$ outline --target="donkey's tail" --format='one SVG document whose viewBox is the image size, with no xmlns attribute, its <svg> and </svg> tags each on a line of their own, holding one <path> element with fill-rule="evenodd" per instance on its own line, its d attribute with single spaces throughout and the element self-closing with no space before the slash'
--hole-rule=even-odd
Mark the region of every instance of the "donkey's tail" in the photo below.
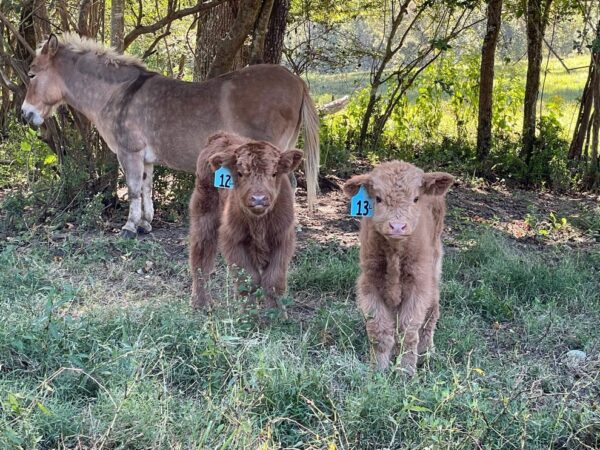
<svg viewBox="0 0 600 450">
<path fill-rule="evenodd" d="M 314 103 L 309 94 L 307 85 L 304 84 L 303 100 L 301 113 L 303 125 L 303 130 L 305 161 L 305 170 L 307 190 L 307 200 L 309 213 L 315 210 L 316 199 L 318 188 L 318 179 L 320 159 L 319 132 L 319 119 L 317 110 Z"/>
</svg>

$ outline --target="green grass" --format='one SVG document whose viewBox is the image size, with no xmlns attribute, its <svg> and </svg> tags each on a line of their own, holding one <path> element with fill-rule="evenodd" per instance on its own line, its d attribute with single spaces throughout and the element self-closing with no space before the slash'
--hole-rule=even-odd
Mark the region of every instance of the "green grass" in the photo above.
<svg viewBox="0 0 600 450">
<path fill-rule="evenodd" d="M 221 264 L 213 289 L 221 299 L 212 313 L 193 313 L 187 304 L 188 279 L 184 247 L 171 249 L 157 241 L 124 242 L 112 237 L 71 235 L 57 245 L 50 240 L 18 238 L 3 246 L 0 255 L 0 305 L 4 315 L 0 331 L 0 448 L 199 448 L 475 448 L 598 448 L 600 432 L 599 380 L 600 258 L 599 253 L 519 248 L 502 236 L 478 230 L 460 238 L 461 248 L 447 252 L 442 298 L 442 315 L 436 337 L 436 351 L 414 379 L 407 380 L 393 372 L 379 375 L 370 369 L 363 322 L 354 305 L 353 287 L 358 270 L 356 249 L 312 244 L 296 256 L 290 277 L 291 321 L 263 321 L 240 307 L 228 296 L 226 271 Z M 569 349 L 582 349 L 590 355 L 587 365 L 569 370 L 563 356 Z M 146 273 L 146 260 L 155 263 Z"/>
</svg>

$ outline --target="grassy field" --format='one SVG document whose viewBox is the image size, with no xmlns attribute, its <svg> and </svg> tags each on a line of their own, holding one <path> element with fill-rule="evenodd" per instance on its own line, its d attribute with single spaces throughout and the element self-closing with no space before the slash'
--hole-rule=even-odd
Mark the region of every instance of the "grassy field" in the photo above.
<svg viewBox="0 0 600 450">
<path fill-rule="evenodd" d="M 576 117 L 579 99 L 588 76 L 589 56 L 585 55 L 570 56 L 563 60 L 564 64 L 569 70 L 568 72 L 557 58 L 543 59 L 541 82 L 543 89 L 542 103 L 544 108 L 551 102 L 557 104 L 561 114 L 559 119 L 565 130 L 565 138 L 570 138 Z M 346 95 L 350 95 L 369 85 L 369 71 L 335 74 L 308 74 L 306 78 L 309 84 L 313 95 L 318 103 L 323 104 Z M 516 63 L 498 64 L 496 70 L 498 74 L 515 74 L 525 87 L 526 61 L 521 61 Z M 441 125 L 446 134 L 453 129 L 455 125 L 449 123 L 450 114 L 445 114 L 445 122 Z M 414 99 L 416 95 L 414 91 L 409 94 L 410 98 Z M 472 124 L 473 134 L 476 127 L 476 123 Z"/>
<path fill-rule="evenodd" d="M 354 305 L 354 284 L 358 271 L 356 246 L 302 240 L 290 276 L 290 321 L 266 317 L 232 300 L 227 271 L 221 263 L 211 289 L 219 300 L 213 312 L 195 313 L 188 306 L 189 275 L 187 271 L 185 227 L 155 233 L 145 240 L 127 241 L 99 233 L 48 231 L 6 239 L 0 245 L 0 304 L 3 314 L 0 337 L 0 448 L 157 449 L 273 449 L 277 448 L 332 449 L 544 448 L 591 449 L 600 447 L 600 253 L 597 246 L 576 248 L 555 244 L 552 235 L 521 242 L 463 216 L 469 212 L 451 209 L 452 237 L 444 265 L 442 313 L 436 338 L 436 351 L 412 380 L 393 372 L 382 374 L 371 371 L 363 321 Z M 599 233 L 599 211 L 580 222 L 582 233 Z M 566 352 L 575 349 L 587 352 L 587 360 L 579 364 L 566 359 Z"/>
</svg>

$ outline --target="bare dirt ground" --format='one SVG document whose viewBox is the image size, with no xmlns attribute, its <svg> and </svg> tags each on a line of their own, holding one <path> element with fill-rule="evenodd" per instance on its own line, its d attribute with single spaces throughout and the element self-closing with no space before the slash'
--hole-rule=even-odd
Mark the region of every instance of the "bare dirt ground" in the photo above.
<svg viewBox="0 0 600 450">
<path fill-rule="evenodd" d="M 503 233 L 518 244 L 541 249 L 552 246 L 563 245 L 584 250 L 600 250 L 600 232 L 596 221 L 600 220 L 600 196 L 591 194 L 564 195 L 551 192 L 541 192 L 510 188 L 500 184 L 472 184 L 459 180 L 448 193 L 445 244 L 452 248 L 460 234 L 477 225 L 483 225 Z M 305 191 L 300 188 L 296 194 L 298 231 L 298 248 L 303 248 L 311 242 L 324 243 L 335 241 L 341 245 L 349 246 L 358 245 L 359 220 L 348 215 L 348 201 L 341 191 L 342 180 L 329 177 L 318 200 L 316 213 L 310 216 L 307 211 Z M 155 228 L 152 234 L 139 238 L 160 241 L 169 253 L 178 254 L 186 251 L 188 222 L 172 223 L 162 220 L 159 212 L 153 224 Z M 118 232 L 117 221 L 115 217 L 111 231 Z"/>
</svg>

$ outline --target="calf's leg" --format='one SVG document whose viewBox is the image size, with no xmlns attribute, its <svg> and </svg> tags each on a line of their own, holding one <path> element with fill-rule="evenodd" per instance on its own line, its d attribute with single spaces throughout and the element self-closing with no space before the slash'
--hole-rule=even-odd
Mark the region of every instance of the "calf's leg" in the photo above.
<svg viewBox="0 0 600 450">
<path fill-rule="evenodd" d="M 398 318 L 398 326 L 400 334 L 400 352 L 401 357 L 400 366 L 407 374 L 411 376 L 415 374 L 418 353 L 419 339 L 419 333 L 424 324 L 426 312 L 429 308 L 431 295 L 415 284 L 409 287 L 407 294 L 403 300 Z"/>
<path fill-rule="evenodd" d="M 419 342 L 417 347 L 418 357 L 418 365 L 423 365 L 425 353 L 433 346 L 433 338 L 437 322 L 439 318 L 439 302 L 436 298 L 436 300 L 428 315 L 424 324 L 420 331 L 419 338 Z"/>
<path fill-rule="evenodd" d="M 367 282 L 363 280 L 361 275 L 358 282 L 358 291 L 357 295 L 359 308 L 366 318 L 366 328 L 369 339 L 371 343 L 377 370 L 382 371 L 386 369 L 389 365 L 392 353 L 395 343 L 395 325 L 394 314 L 386 305 L 383 299 L 373 287 L 368 286 Z"/>
<path fill-rule="evenodd" d="M 205 287 L 210 275 L 213 270 L 218 247 L 218 229 L 219 225 L 218 194 L 211 195 L 209 190 L 203 190 L 196 187 L 190 201 L 190 249 L 189 260 L 192 279 L 192 291 L 191 304 L 193 308 L 198 309 L 211 303 L 211 298 Z"/>
<path fill-rule="evenodd" d="M 272 252 L 269 264 L 262 273 L 261 282 L 261 286 L 264 292 L 265 298 L 265 303 L 268 308 L 278 307 L 282 312 L 283 318 L 287 320 L 288 316 L 285 306 L 280 300 L 286 290 L 287 284 L 287 273 L 292 251 L 282 244 Z"/>
</svg>

